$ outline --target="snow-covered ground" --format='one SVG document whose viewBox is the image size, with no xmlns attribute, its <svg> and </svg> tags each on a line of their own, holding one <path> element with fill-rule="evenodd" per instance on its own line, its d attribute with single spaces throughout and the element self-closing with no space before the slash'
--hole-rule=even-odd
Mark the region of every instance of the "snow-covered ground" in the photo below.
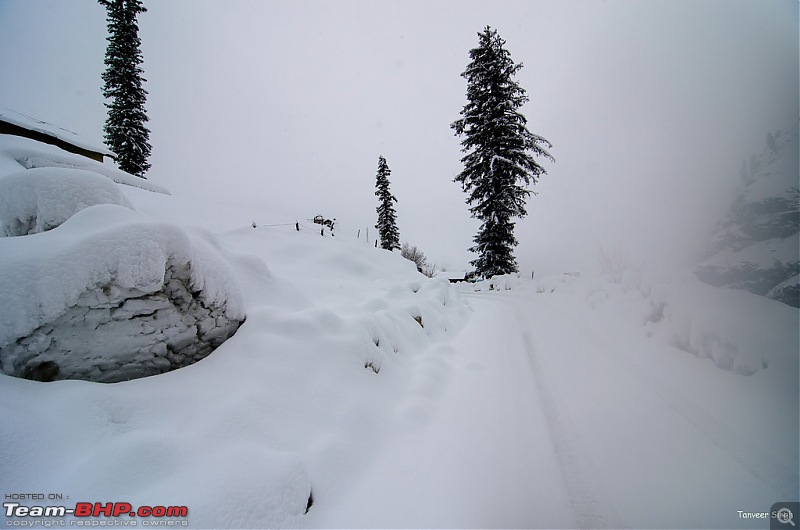
<svg viewBox="0 0 800 530">
<path fill-rule="evenodd" d="M 798 310 L 752 294 L 715 289 L 688 277 L 628 273 L 621 283 L 567 275 L 524 281 L 514 277 L 475 286 L 428 279 L 397 254 L 374 248 L 370 242 L 331 232 L 305 220 L 308 211 L 290 219 L 260 211 L 196 202 L 122 184 L 120 203 L 134 209 L 141 226 L 177 227 L 215 247 L 238 283 L 246 320 L 235 334 L 208 357 L 190 366 L 152 377 L 111 384 L 69 380 L 41 383 L 0 375 L 0 491 L 4 494 L 59 493 L 67 506 L 79 502 L 127 502 L 133 505 L 188 506 L 190 528 L 331 527 L 498 527 L 768 528 L 768 522 L 740 518 L 738 511 L 765 512 L 775 502 L 798 498 Z M 23 169 L 12 160 L 0 158 L 0 176 Z M 47 232 L 52 239 L 70 230 L 68 222 Z M 109 205 L 83 205 L 84 217 Z M 35 167 L 48 167 L 47 155 L 39 153 Z M 22 504 L 59 504 L 51 501 L 20 500 Z"/>
</svg>

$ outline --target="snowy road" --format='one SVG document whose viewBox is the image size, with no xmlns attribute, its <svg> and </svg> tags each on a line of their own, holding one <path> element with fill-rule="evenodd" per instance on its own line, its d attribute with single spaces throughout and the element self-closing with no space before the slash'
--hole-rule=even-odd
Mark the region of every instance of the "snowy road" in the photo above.
<svg viewBox="0 0 800 530">
<path fill-rule="evenodd" d="M 399 527 L 527 527 L 616 528 L 620 527 L 721 528 L 753 527 L 753 521 L 740 519 L 737 511 L 767 511 L 773 503 L 797 496 L 796 462 L 770 453 L 769 433 L 754 431 L 744 403 L 748 395 L 747 378 L 717 369 L 708 362 L 666 346 L 621 336 L 556 298 L 509 292 L 468 295 L 474 312 L 467 327 L 453 340 L 447 362 L 453 364 L 441 395 L 420 403 L 419 413 L 428 415 L 431 421 L 402 433 L 379 458 L 380 462 L 326 515 L 325 525 L 379 526 L 387 520 Z"/>
</svg>

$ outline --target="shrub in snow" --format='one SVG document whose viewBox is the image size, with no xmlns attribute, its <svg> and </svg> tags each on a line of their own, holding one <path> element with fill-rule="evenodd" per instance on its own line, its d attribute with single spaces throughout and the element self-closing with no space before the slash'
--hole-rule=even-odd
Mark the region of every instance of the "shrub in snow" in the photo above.
<svg viewBox="0 0 800 530">
<path fill-rule="evenodd" d="M 0 239 L 0 297 L 5 302 L 0 308 L 0 366 L 4 374 L 39 380 L 68 379 L 113 382 L 152 375 L 183 367 L 202 359 L 233 334 L 245 318 L 241 293 L 225 260 L 213 246 L 175 226 L 152 222 L 135 212 L 115 205 L 98 205 L 81 210 L 56 229 L 30 236 Z"/>
<path fill-rule="evenodd" d="M 601 246 L 598 250 L 598 258 L 601 273 L 609 279 L 613 283 L 617 284 L 621 283 L 625 274 L 630 268 L 630 263 L 628 255 L 625 249 L 620 246 L 612 248 L 608 248 Z"/>
<path fill-rule="evenodd" d="M 418 272 L 432 278 L 436 274 L 437 268 L 435 264 L 430 264 L 425 255 L 420 249 L 407 243 L 403 243 L 401 250 L 401 255 L 405 258 L 411 261 L 416 265 Z"/>
<path fill-rule="evenodd" d="M 77 212 L 92 205 L 103 204 L 114 204 L 133 208 L 115 183 L 104 176 L 86 170 L 58 168 L 41 168 L 21 171 L 0 178 L 0 236 L 21 236 L 47 231 L 60 225 Z"/>
</svg>

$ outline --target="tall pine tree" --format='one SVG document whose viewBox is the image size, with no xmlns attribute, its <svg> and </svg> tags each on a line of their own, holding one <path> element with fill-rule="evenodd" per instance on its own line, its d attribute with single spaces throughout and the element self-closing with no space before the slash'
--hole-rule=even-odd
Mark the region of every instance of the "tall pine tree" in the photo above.
<svg viewBox="0 0 800 530">
<path fill-rule="evenodd" d="M 150 155 L 149 131 L 145 125 L 148 120 L 145 109 L 147 91 L 142 86 L 143 81 L 141 64 L 143 60 L 140 48 L 141 42 L 138 35 L 137 15 L 146 11 L 139 0 L 98 0 L 107 10 L 109 38 L 105 57 L 106 71 L 101 75 L 104 82 L 103 95 L 111 101 L 104 103 L 108 109 L 108 114 L 104 128 L 106 143 L 114 154 L 118 165 L 122 170 L 143 178 L 150 165 L 147 161 Z"/>
<path fill-rule="evenodd" d="M 494 29 L 488 26 L 479 35 L 479 46 L 469 51 L 471 61 L 462 75 L 467 81 L 467 103 L 460 113 L 462 117 L 451 124 L 457 136 L 461 137 L 464 169 L 453 181 L 460 183 L 467 194 L 472 216 L 483 222 L 469 251 L 479 254 L 471 263 L 477 275 L 484 278 L 519 271 L 513 251 L 518 242 L 514 236 L 514 218 L 523 218 L 526 214 L 525 203 L 531 192 L 525 186 L 535 184 L 539 176 L 547 172 L 532 157 L 539 156 L 555 161 L 543 146 L 552 147 L 549 141 L 527 130 L 527 120 L 518 110 L 529 99 L 514 77 L 523 65 L 513 63 L 510 53 L 504 48 L 505 42 Z"/>
<path fill-rule="evenodd" d="M 391 194 L 389 187 L 389 176 L 391 172 L 384 157 L 380 156 L 378 162 L 378 169 L 376 179 L 376 190 L 375 194 L 379 199 L 379 206 L 377 207 L 378 221 L 376 227 L 379 233 L 382 248 L 389 250 L 399 249 L 399 232 L 396 223 L 396 214 L 394 209 L 393 202 L 397 202 L 396 197 Z"/>
</svg>

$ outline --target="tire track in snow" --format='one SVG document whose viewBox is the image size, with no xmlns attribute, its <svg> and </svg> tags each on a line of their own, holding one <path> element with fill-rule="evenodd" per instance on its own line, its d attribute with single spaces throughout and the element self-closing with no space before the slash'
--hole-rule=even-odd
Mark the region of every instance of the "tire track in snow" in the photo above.
<svg viewBox="0 0 800 530">
<path fill-rule="evenodd" d="M 749 474 L 773 490 L 778 498 L 796 498 L 798 490 L 798 473 L 794 473 L 778 459 L 746 439 L 699 404 L 680 394 L 653 374 L 647 371 L 623 355 L 612 355 L 613 348 L 603 336 L 565 312 L 547 303 L 549 311 L 557 313 L 592 338 L 592 342 L 598 347 L 592 351 L 599 352 L 633 377 L 644 382 L 647 389 L 681 417 L 704 435 L 710 442 L 739 463 Z M 525 299 L 511 295 L 515 298 Z"/>
<path fill-rule="evenodd" d="M 582 330 L 590 335 L 596 343 L 604 346 L 597 350 L 613 361 L 621 368 L 646 383 L 646 387 L 681 417 L 705 435 L 708 440 L 735 460 L 751 475 L 775 491 L 777 498 L 796 499 L 798 490 L 798 474 L 790 471 L 788 466 L 781 463 L 778 459 L 749 441 L 699 404 L 680 394 L 653 374 L 648 372 L 623 355 L 611 355 L 612 348 L 605 339 L 593 330 L 583 325 Z M 577 325 L 578 321 L 560 311 L 554 309 Z"/>
<path fill-rule="evenodd" d="M 558 463 L 563 475 L 574 518 L 579 528 L 622 528 L 623 526 L 611 502 L 604 493 L 604 488 L 600 485 L 596 475 L 592 470 L 592 466 L 571 427 L 569 419 L 554 397 L 539 360 L 535 343 L 526 329 L 519 312 L 517 314 L 522 338 L 534 377 Z"/>
<path fill-rule="evenodd" d="M 584 450 L 575 434 L 565 410 L 559 404 L 551 389 L 538 356 L 535 342 L 528 331 L 520 308 L 511 301 L 481 296 L 475 296 L 482 300 L 501 304 L 510 308 L 513 312 L 525 350 L 525 355 L 530 365 L 538 396 L 547 425 L 548 433 L 565 486 L 573 518 L 578 528 L 624 528 L 620 518 L 607 495 Z"/>
</svg>

